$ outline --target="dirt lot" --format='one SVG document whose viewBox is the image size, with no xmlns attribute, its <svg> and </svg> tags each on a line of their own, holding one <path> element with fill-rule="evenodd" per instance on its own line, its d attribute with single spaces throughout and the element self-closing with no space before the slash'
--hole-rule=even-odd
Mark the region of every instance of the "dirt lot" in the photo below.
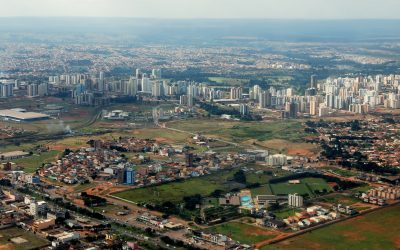
<svg viewBox="0 0 400 250">
<path fill-rule="evenodd" d="M 244 143 L 248 144 L 252 144 L 255 143 L 255 144 L 266 148 L 275 152 L 284 153 L 288 154 L 289 155 L 296 155 L 310 157 L 315 157 L 318 153 L 320 150 L 319 146 L 309 143 L 298 143 L 280 139 L 274 139 L 270 140 L 264 141 L 249 140 Z"/>
</svg>

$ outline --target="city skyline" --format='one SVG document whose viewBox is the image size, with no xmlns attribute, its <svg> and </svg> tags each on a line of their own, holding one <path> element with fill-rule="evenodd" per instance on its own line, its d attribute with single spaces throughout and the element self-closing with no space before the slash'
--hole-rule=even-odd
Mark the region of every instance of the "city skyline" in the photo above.
<svg viewBox="0 0 400 250">
<path fill-rule="evenodd" d="M 398 15 L 396 10 L 400 7 L 400 2 L 393 0 L 385 0 L 381 1 L 371 0 L 356 0 L 351 2 L 343 0 L 334 1 L 306 0 L 295 1 L 287 0 L 280 1 L 274 0 L 252 0 L 244 2 L 239 0 L 220 0 L 216 1 L 206 0 L 171 0 L 167 1 L 157 0 L 146 0 L 148 1 L 136 0 L 131 1 L 125 0 L 80 0 L 35 0 L 31 1 L 23 0 L 10 1 L 0 0 L 1 7 L 0 12 L 0 17 L 125 17 L 148 18 L 168 18 L 181 19 L 212 18 L 259 19 L 398 19 Z"/>
</svg>

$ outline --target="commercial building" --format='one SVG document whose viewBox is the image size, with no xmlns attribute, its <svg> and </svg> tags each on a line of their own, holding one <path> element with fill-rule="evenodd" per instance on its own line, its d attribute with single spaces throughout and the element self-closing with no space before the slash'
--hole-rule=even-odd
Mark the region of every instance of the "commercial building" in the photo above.
<svg viewBox="0 0 400 250">
<path fill-rule="evenodd" d="M 52 242 L 53 247 L 54 246 L 58 246 L 59 244 L 66 243 L 70 241 L 79 239 L 80 238 L 80 234 L 79 233 L 71 232 L 62 232 L 62 233 L 54 235 L 52 235 L 55 239 L 56 240 Z"/>
<path fill-rule="evenodd" d="M 0 159 L 3 160 L 13 160 L 22 158 L 28 156 L 29 154 L 28 152 L 18 151 L 10 151 L 12 152 L 8 152 L 0 153 Z"/>
<path fill-rule="evenodd" d="M 41 120 L 45 119 L 49 119 L 49 116 L 45 114 L 33 112 L 27 112 L 26 110 L 22 109 L 3 109 L 5 110 L 0 110 L 0 119 L 6 120 L 19 121 L 17 122 L 23 121 L 27 121 L 25 122 L 32 121 Z"/>
<path fill-rule="evenodd" d="M 53 219 L 41 219 L 43 220 L 38 220 L 34 221 L 33 226 L 34 229 L 37 230 L 43 230 L 51 227 L 55 225 L 55 220 Z"/>
</svg>

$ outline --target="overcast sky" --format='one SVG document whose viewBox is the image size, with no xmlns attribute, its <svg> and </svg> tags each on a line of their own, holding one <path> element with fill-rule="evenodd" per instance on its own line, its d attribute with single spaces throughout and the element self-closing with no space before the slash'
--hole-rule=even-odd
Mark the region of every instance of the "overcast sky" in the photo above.
<svg viewBox="0 0 400 250">
<path fill-rule="evenodd" d="M 399 19 L 400 0 L 0 0 L 0 16 L 77 16 L 120 17 L 141 17 L 164 18 L 270 18 L 307 19 Z"/>
</svg>

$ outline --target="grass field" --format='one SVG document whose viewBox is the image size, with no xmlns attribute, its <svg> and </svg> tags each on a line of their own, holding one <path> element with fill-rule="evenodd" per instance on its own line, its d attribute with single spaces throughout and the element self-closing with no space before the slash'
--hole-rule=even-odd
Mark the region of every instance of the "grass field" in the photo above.
<svg viewBox="0 0 400 250">
<path fill-rule="evenodd" d="M 350 170 L 334 167 L 327 167 L 323 169 L 331 171 L 334 173 L 345 177 L 350 177 L 358 175 L 356 174 L 358 173 Z"/>
<path fill-rule="evenodd" d="M 273 139 L 264 141 L 250 140 L 245 143 L 251 144 L 255 144 L 255 145 L 263 147 L 273 152 L 276 152 L 291 155 L 299 155 L 308 157 L 312 157 L 316 155 L 321 150 L 319 145 L 314 144 L 310 143 L 300 142 L 294 142 L 289 140 L 277 139 Z"/>
<path fill-rule="evenodd" d="M 228 192 L 235 188 L 243 188 L 245 185 L 232 181 L 233 174 L 237 172 L 239 168 L 233 169 L 222 171 L 210 175 L 188 179 L 184 181 L 168 183 L 153 187 L 142 188 L 124 191 L 114 194 L 115 196 L 139 203 L 144 202 L 161 203 L 165 201 L 172 201 L 178 202 L 182 200 L 184 196 L 199 194 L 205 197 L 209 196 L 214 190 L 219 189 Z M 246 172 L 247 184 L 256 183 L 265 184 L 272 177 L 265 174 L 255 174 L 252 172 Z M 257 169 L 263 166 L 248 166 Z"/>
<path fill-rule="evenodd" d="M 211 175 L 190 179 L 180 182 L 176 182 L 164 184 L 159 186 L 135 189 L 133 190 L 129 190 L 114 194 L 115 196 L 139 203 L 144 202 L 160 203 L 167 201 L 178 202 L 182 200 L 184 196 L 199 194 L 203 196 L 209 196 L 214 190 L 219 189 L 226 191 L 242 186 L 239 184 L 228 180 L 234 175 L 235 171 L 224 171 Z"/>
<path fill-rule="evenodd" d="M 272 212 L 278 217 L 276 218 L 282 219 L 286 219 L 287 217 L 295 215 L 296 212 L 299 212 L 303 210 L 296 208 L 284 207 L 286 208 L 283 208 Z"/>
<path fill-rule="evenodd" d="M 352 204 L 360 202 L 360 199 L 356 198 L 349 194 L 344 194 L 336 193 L 334 194 L 326 195 L 326 196 L 318 198 L 318 201 L 323 202 L 338 204 L 339 203 L 343 205 L 348 206 L 352 205 Z"/>
<path fill-rule="evenodd" d="M 33 234 L 31 233 L 18 228 L 9 228 L 1 230 L 0 231 L 0 250 L 4 244 L 10 243 L 10 241 L 9 240 L 16 237 L 20 237 L 26 240 L 27 242 L 19 244 L 13 244 L 13 246 L 17 250 L 35 249 L 39 249 L 44 247 L 50 244 L 49 242 L 43 239 L 39 238 Z M 10 249 L 6 247 L 5 249 Z"/>
<path fill-rule="evenodd" d="M 195 120 L 176 121 L 169 123 L 168 126 L 177 129 L 187 131 L 200 133 L 209 136 L 223 139 L 235 142 L 244 142 L 248 140 L 255 139 L 259 141 L 264 141 L 274 139 L 280 139 L 295 142 L 299 142 L 304 136 L 303 128 L 301 123 L 297 121 L 287 121 L 265 122 L 245 122 L 209 119 L 199 119 Z"/>
<path fill-rule="evenodd" d="M 259 227 L 246 224 L 238 222 L 233 221 L 211 227 L 206 230 L 214 233 L 218 233 L 226 235 L 239 242 L 243 244 L 247 244 L 251 245 L 265 240 L 271 239 L 277 236 L 277 233 L 273 231 L 264 229 Z"/>
<path fill-rule="evenodd" d="M 319 229 L 303 235 L 263 248 L 261 249 L 356 249 L 400 249 L 400 223 L 397 222 L 400 217 L 400 205 L 397 206 L 385 208 L 374 212 Z"/>
<path fill-rule="evenodd" d="M 221 84 L 231 86 L 242 86 L 250 81 L 247 79 L 232 78 L 220 77 L 209 77 L 209 80 L 218 84 Z"/>
<path fill-rule="evenodd" d="M 314 194 L 316 190 L 321 191 L 325 189 L 327 190 L 325 191 L 331 191 L 332 189 L 325 180 L 324 180 L 320 178 L 306 178 L 299 180 L 302 182 L 299 184 L 289 184 L 288 182 L 284 182 L 280 183 L 270 184 L 270 186 L 272 194 L 279 195 L 284 195 L 296 193 L 303 195 L 307 194 L 311 197 L 315 195 Z"/>
<path fill-rule="evenodd" d="M 133 131 L 130 135 L 136 137 L 146 139 L 155 139 L 160 142 L 168 143 L 175 144 L 173 143 L 178 143 L 182 144 L 185 143 L 190 136 L 189 134 L 180 132 L 174 131 L 158 128 L 147 128 L 145 129 L 138 129 Z"/>
<path fill-rule="evenodd" d="M 30 156 L 21 159 L 13 160 L 13 162 L 23 167 L 24 172 L 28 173 L 32 173 L 36 171 L 37 168 L 41 167 L 42 163 L 46 163 L 55 161 L 57 155 L 61 154 L 60 151 L 52 150 L 50 150 L 50 151 L 39 154 L 34 154 Z"/>
</svg>

